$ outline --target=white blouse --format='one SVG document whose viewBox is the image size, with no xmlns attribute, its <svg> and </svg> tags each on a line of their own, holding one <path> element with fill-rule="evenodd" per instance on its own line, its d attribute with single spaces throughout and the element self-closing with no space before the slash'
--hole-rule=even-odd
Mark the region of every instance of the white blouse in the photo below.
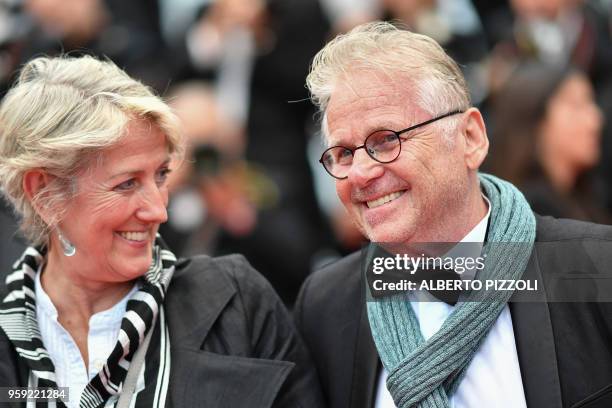
<svg viewBox="0 0 612 408">
<path fill-rule="evenodd" d="M 78 408 L 81 395 L 89 381 L 94 378 L 101 369 L 116 344 L 122 319 L 125 313 L 128 300 L 138 288 L 136 284 L 127 295 L 111 308 L 97 313 L 90 317 L 87 343 L 89 360 L 86 367 L 80 352 L 73 338 L 62 326 L 57 320 L 58 314 L 55 307 L 43 288 L 40 279 L 41 274 L 39 269 L 35 282 L 36 307 L 37 319 L 43 343 L 54 365 L 58 387 L 69 387 L 69 401 L 65 404 L 70 408 Z"/>
</svg>

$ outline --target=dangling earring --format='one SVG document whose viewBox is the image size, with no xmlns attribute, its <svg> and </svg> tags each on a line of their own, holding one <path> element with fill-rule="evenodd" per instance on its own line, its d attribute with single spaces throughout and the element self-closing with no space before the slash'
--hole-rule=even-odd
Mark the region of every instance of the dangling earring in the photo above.
<svg viewBox="0 0 612 408">
<path fill-rule="evenodd" d="M 74 256 L 76 252 L 76 247 L 69 241 L 64 237 L 62 233 L 58 230 L 58 237 L 62 246 L 64 255 L 68 257 Z"/>
</svg>

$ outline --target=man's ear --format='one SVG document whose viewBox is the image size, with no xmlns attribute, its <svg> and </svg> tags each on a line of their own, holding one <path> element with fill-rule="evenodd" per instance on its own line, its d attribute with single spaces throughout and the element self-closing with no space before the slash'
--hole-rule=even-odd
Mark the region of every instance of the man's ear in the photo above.
<svg viewBox="0 0 612 408">
<path fill-rule="evenodd" d="M 24 193 L 40 217 L 46 222 L 48 222 L 51 215 L 46 213 L 50 210 L 47 207 L 40 204 L 45 198 L 39 195 L 50 183 L 54 177 L 41 169 L 33 169 L 27 171 L 24 175 L 22 180 Z"/>
<path fill-rule="evenodd" d="M 481 112 L 475 108 L 469 108 L 465 114 L 467 116 L 463 133 L 465 140 L 465 161 L 469 169 L 477 171 L 484 160 L 488 152 L 489 144 L 485 124 Z"/>
</svg>

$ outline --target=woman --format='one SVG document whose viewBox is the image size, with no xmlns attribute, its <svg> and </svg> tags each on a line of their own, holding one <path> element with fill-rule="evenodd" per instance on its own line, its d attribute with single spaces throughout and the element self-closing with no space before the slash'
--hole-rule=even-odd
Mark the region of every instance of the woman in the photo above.
<svg viewBox="0 0 612 408">
<path fill-rule="evenodd" d="M 84 56 L 79 58 L 39 58 L 27 63 L 0 107 L 0 186 L 21 217 L 21 230 L 32 244 L 6 279 L 6 295 L 0 306 L 0 385 L 12 387 L 70 387 L 69 407 L 121 406 L 126 401 L 138 407 L 270 407 L 320 407 L 319 390 L 307 354 L 283 306 L 267 283 L 239 255 L 220 258 L 199 257 L 177 261 L 156 232 L 165 219 L 168 196 L 166 179 L 181 151 L 176 119 L 166 104 L 111 63 Z"/>
<path fill-rule="evenodd" d="M 540 214 L 594 221 L 606 223 L 610 220 L 593 199 L 594 194 L 589 171 L 597 165 L 600 155 L 600 135 L 603 117 L 595 102 L 592 87 L 586 75 L 578 70 L 538 63 L 528 63 L 518 66 L 507 82 L 494 97 L 491 110 L 494 127 L 488 169 L 495 174 L 512 182 L 521 188 L 534 210 Z"/>
</svg>

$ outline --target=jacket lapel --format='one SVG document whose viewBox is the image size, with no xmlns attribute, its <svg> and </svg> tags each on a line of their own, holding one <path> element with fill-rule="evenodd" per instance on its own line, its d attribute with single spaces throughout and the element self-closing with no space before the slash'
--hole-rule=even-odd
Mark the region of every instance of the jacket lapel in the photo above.
<svg viewBox="0 0 612 408">
<path fill-rule="evenodd" d="M 214 323 L 235 294 L 235 289 L 223 279 L 182 279 L 189 269 L 194 266 L 194 260 L 182 260 L 177 265 L 177 271 L 172 280 L 164 303 L 164 307 L 168 318 L 169 331 L 171 335 L 171 362 L 170 399 L 172 407 L 186 407 L 193 406 L 194 397 L 192 392 L 184 388 L 184 384 L 191 384 L 191 376 L 195 373 L 204 373 L 206 368 L 206 359 L 199 357 L 199 351 Z M 198 293 L 200 296 L 191 296 Z"/>
<path fill-rule="evenodd" d="M 177 269 L 184 269 L 181 274 L 176 274 L 171 283 L 164 306 L 169 317 L 168 321 L 169 329 L 172 334 L 171 344 L 173 349 L 176 346 L 200 349 L 211 328 L 226 306 L 236 293 L 235 287 L 227 280 L 215 274 L 206 274 L 204 279 L 181 279 L 181 275 L 186 275 L 191 267 L 198 263 L 197 259 L 183 261 L 177 265 Z"/>
<path fill-rule="evenodd" d="M 353 375 L 351 388 L 350 407 L 353 408 L 373 407 L 375 398 L 376 388 L 380 365 L 378 356 L 371 334 L 365 306 L 365 301 L 361 301 L 361 314 L 355 350 L 355 358 L 353 362 Z"/>
<path fill-rule="evenodd" d="M 522 279 L 537 280 L 540 290 L 531 294 L 530 302 L 513 302 L 511 297 L 509 305 L 513 324 L 514 334 L 526 401 L 528 407 L 562 407 L 562 399 L 554 338 L 549 310 L 545 294 L 542 288 L 543 284 L 542 275 L 538 265 L 538 255 L 535 247 Z"/>
<path fill-rule="evenodd" d="M 373 407 L 375 398 L 376 388 L 380 365 L 380 362 L 374 342 L 372 338 L 367 314 L 365 294 L 365 271 L 363 269 L 364 262 L 360 262 L 362 268 L 360 268 L 359 290 L 354 292 L 359 295 L 354 297 L 359 302 L 354 305 L 355 309 L 360 310 L 360 318 L 358 322 L 357 336 L 356 340 L 354 357 L 352 369 L 352 377 L 350 401 L 350 408 Z"/>
</svg>

